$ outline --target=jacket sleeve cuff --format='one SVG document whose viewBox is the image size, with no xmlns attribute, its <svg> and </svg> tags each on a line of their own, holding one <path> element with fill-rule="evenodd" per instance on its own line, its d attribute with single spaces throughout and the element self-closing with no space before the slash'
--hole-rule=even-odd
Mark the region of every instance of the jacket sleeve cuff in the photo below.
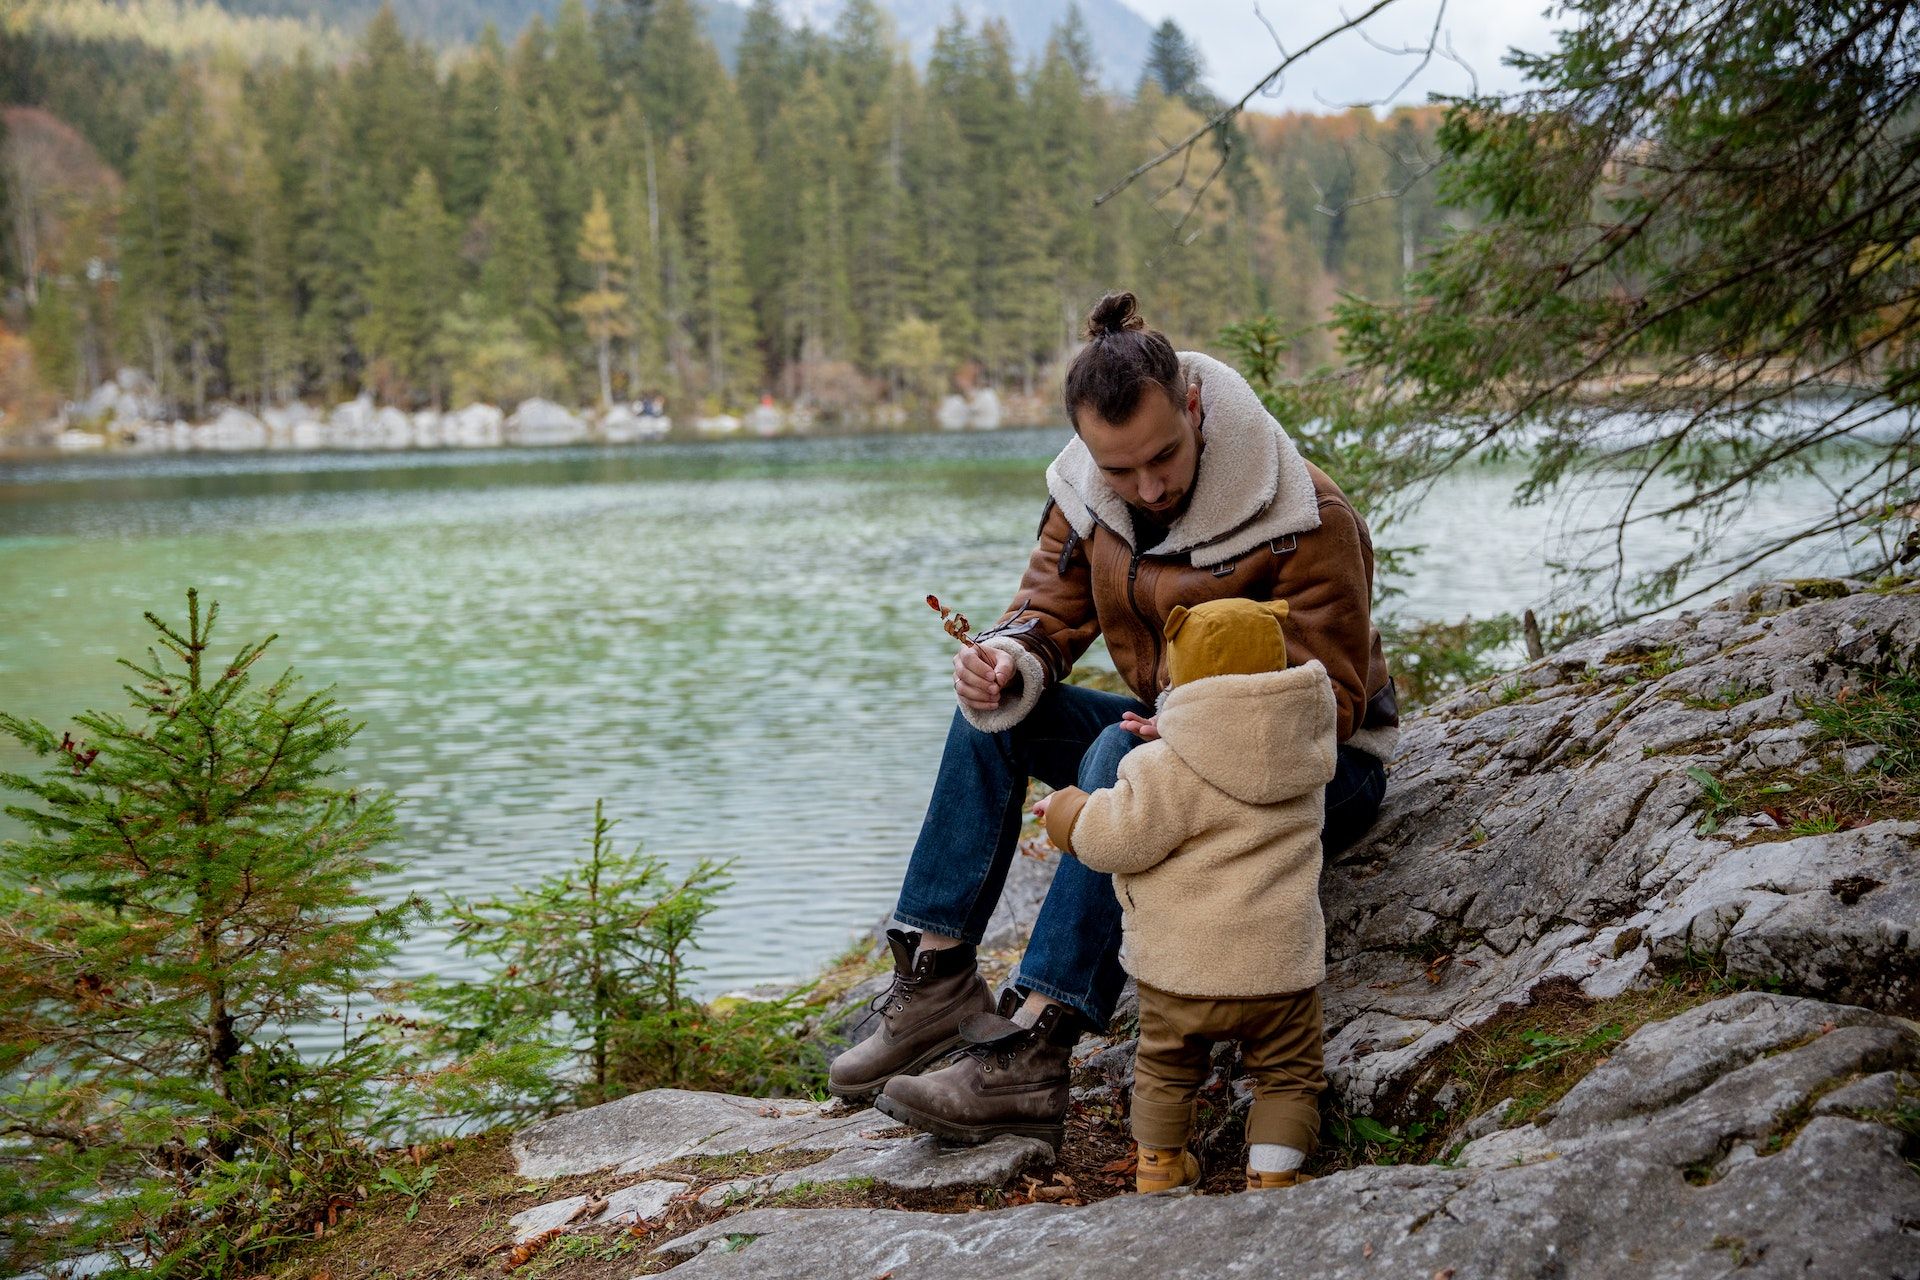
<svg viewBox="0 0 1920 1280">
<path fill-rule="evenodd" d="M 977 711 L 961 703 L 960 710 L 967 721 L 982 732 L 997 733 L 1010 729 L 1025 719 L 1045 690 L 1046 671 L 1038 656 L 1017 641 L 1009 638 L 995 637 L 982 642 L 984 648 L 1008 652 L 1013 658 L 1020 678 L 1018 695 L 1010 699 L 1003 694 L 1001 706 L 989 711 Z"/>
<path fill-rule="evenodd" d="M 1049 802 L 1045 818 L 1046 831 L 1052 844 L 1063 852 L 1073 853 L 1071 841 L 1072 830 L 1089 797 L 1086 792 L 1077 787 L 1066 787 L 1055 793 Z"/>
</svg>

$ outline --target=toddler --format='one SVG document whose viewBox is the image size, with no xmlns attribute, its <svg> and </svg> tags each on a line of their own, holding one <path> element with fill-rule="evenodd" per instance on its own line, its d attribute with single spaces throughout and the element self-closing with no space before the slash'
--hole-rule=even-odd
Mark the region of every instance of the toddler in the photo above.
<svg viewBox="0 0 1920 1280">
<path fill-rule="evenodd" d="M 1317 660 L 1288 669 L 1283 631 L 1286 603 L 1224 599 L 1172 610 L 1166 628 L 1170 685 L 1157 716 L 1158 737 L 1124 756 L 1115 786 L 1092 792 L 1063 788 L 1038 805 L 1052 841 L 1095 870 L 1111 873 L 1124 916 L 1123 962 L 1138 982 L 1141 1020 L 1130 1118 L 1139 1153 L 1136 1189 L 1146 1193 L 1196 1184 L 1199 1164 L 1186 1147 L 1214 1041 L 1239 1040 L 1255 1098 L 1247 1120 L 1249 1189 L 1294 1186 L 1319 1130 L 1318 1097 L 1325 1087 L 1318 985 L 1324 978 L 1324 924 L 1318 897 L 1324 788 L 1335 772 L 1335 700 L 1329 676 Z"/>
</svg>

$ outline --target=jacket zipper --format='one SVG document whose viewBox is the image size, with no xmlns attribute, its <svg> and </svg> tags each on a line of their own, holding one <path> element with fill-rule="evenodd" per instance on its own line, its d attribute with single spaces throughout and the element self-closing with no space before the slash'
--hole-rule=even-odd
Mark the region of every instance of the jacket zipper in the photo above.
<svg viewBox="0 0 1920 1280">
<path fill-rule="evenodd" d="M 1147 680 L 1150 685 L 1158 677 L 1159 647 L 1155 640 L 1155 629 L 1139 605 L 1135 587 L 1142 555 L 1137 549 L 1129 548 L 1132 553 L 1128 575 L 1128 595 L 1130 604 L 1147 637 L 1152 653 L 1152 666 Z"/>
<path fill-rule="evenodd" d="M 1131 556 L 1127 581 L 1129 604 L 1147 637 L 1152 651 L 1153 659 L 1148 684 L 1157 678 L 1160 654 L 1155 629 L 1139 605 L 1136 592 L 1136 583 L 1142 552 L 1135 547 L 1131 538 L 1123 537 L 1114 529 L 1089 511 L 1090 519 L 1095 526 L 1107 529 L 1110 534 L 1121 539 L 1128 547 Z"/>
</svg>

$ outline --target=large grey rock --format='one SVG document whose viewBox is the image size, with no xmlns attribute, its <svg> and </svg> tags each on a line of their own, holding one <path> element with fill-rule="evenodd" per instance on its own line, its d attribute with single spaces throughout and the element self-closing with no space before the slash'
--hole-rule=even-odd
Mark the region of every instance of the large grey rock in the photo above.
<svg viewBox="0 0 1920 1280">
<path fill-rule="evenodd" d="M 1044 1277 L 1089 1274 L 1321 1277 L 1710 1277 L 1737 1270 L 1753 1276 L 1920 1279 L 1920 1179 L 1902 1157 L 1903 1135 L 1880 1113 L 1814 1114 L 1814 1104 L 1865 1073 L 1907 1070 L 1920 1060 L 1920 1041 L 1897 1020 L 1814 1001 L 1751 994 L 1724 1000 L 1643 1030 L 1562 1102 L 1560 1113 L 1532 1132 L 1523 1162 L 1475 1160 L 1469 1167 L 1373 1167 L 1337 1174 L 1290 1191 L 1215 1197 L 1120 1197 L 1077 1210 L 1042 1204 L 994 1213 L 945 1215 L 871 1211 L 759 1209 L 727 1217 L 663 1247 L 688 1259 L 677 1272 L 695 1278 L 795 1275 L 940 1280 L 973 1276 Z M 1673 1071 L 1640 1069 L 1683 1057 Z"/>
<path fill-rule="evenodd" d="M 525 1210 L 509 1219 L 516 1243 L 521 1243 L 550 1229 L 569 1226 L 581 1227 L 627 1225 L 651 1218 L 665 1210 L 673 1199 L 687 1192 L 687 1186 L 679 1181 L 654 1179 L 616 1190 L 604 1197 L 604 1204 L 592 1214 L 582 1213 L 592 1199 L 586 1195 L 576 1195 Z"/>
<path fill-rule="evenodd" d="M 877 1138 L 839 1150 L 817 1164 L 760 1177 L 736 1180 L 703 1195 L 703 1202 L 714 1204 L 736 1203 L 806 1188 L 824 1188 L 848 1184 L 873 1185 L 893 1192 L 925 1192 L 1004 1187 L 1029 1169 L 1051 1165 L 1054 1153 L 1048 1144 L 1036 1139 L 1003 1135 L 979 1146 L 951 1145 L 924 1134 L 907 1138 Z"/>
<path fill-rule="evenodd" d="M 871 1108 L 842 1115 L 809 1100 L 769 1100 L 673 1089 L 650 1090 L 545 1121 L 517 1134 L 509 1147 L 519 1173 L 526 1178 L 556 1177 L 608 1169 L 627 1174 L 691 1156 L 778 1152 L 830 1152 L 865 1143 L 863 1132 L 890 1128 L 894 1123 Z"/>
<path fill-rule="evenodd" d="M 1920 863 L 1912 857 L 1920 824 L 1886 821 L 1831 834 L 1784 838 L 1765 820 L 1735 820 L 1702 835 L 1702 790 L 1690 766 L 1727 780 L 1757 770 L 1810 767 L 1824 748 L 1813 742 L 1801 700 L 1823 698 L 1920 657 L 1920 593 L 1867 593 L 1834 583 L 1813 590 L 1771 586 L 1716 608 L 1603 634 L 1441 704 L 1407 724 L 1378 825 L 1322 879 L 1329 930 L 1329 976 L 1324 991 L 1330 1079 L 1349 1107 L 1368 1110 L 1403 1097 L 1427 1064 L 1462 1033 L 1507 1008 L 1526 1006 L 1544 983 L 1598 998 L 1618 994 L 1689 958 L 1706 958 L 1724 972 L 1886 1010 L 1912 1013 L 1920 1004 Z"/>
</svg>

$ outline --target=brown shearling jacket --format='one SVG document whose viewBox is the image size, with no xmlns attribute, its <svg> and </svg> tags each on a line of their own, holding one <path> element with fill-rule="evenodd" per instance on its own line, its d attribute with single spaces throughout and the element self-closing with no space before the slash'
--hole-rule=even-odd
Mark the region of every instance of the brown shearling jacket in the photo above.
<svg viewBox="0 0 1920 1280">
<path fill-rule="evenodd" d="M 1370 619 L 1373 555 L 1368 529 L 1333 480 L 1303 458 L 1237 371 L 1202 354 L 1181 353 L 1183 372 L 1202 383 L 1203 448 L 1189 506 L 1156 547 L 1135 548 L 1130 514 L 1076 436 L 1048 469 L 1049 499 L 1013 607 L 978 639 L 1013 654 L 1020 679 L 993 712 L 962 711 L 975 726 L 993 733 L 1023 720 L 1046 687 L 1064 678 L 1095 637 L 1104 633 L 1116 670 L 1141 701 L 1154 704 L 1168 685 L 1163 626 L 1173 608 L 1226 597 L 1287 601 L 1286 642 L 1293 662 L 1319 661 L 1332 681 L 1336 705 L 1336 737 L 1386 760 L 1397 737 L 1397 709 L 1378 633 Z"/>
</svg>

